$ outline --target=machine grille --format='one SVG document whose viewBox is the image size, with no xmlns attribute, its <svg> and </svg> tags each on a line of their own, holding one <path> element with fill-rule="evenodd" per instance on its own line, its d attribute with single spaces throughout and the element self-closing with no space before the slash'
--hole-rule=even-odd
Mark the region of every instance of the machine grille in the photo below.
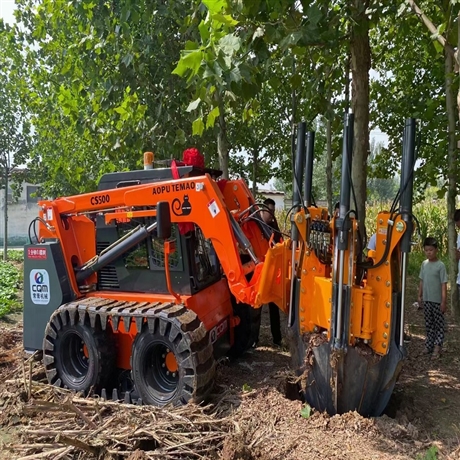
<svg viewBox="0 0 460 460">
<path fill-rule="evenodd" d="M 120 289 L 120 287 L 116 270 L 114 266 L 109 264 L 100 270 L 98 274 L 98 289 L 103 290 L 113 290 Z M 111 244 L 108 242 L 98 242 L 96 246 L 96 250 L 98 255 L 106 248 Z"/>
</svg>

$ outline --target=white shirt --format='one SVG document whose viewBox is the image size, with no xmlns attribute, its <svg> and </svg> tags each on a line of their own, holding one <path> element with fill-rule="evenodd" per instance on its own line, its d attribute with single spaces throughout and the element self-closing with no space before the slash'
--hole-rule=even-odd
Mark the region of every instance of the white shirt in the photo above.
<svg viewBox="0 0 460 460">
<path fill-rule="evenodd" d="M 458 269 L 457 284 L 460 285 L 460 259 L 458 262 Z M 459 249 L 460 251 L 460 232 L 457 236 L 457 249 Z"/>
<path fill-rule="evenodd" d="M 368 242 L 367 249 L 372 250 L 376 250 L 376 233 L 374 233 L 370 238 Z M 458 281 L 459 283 L 460 285 L 460 281 Z M 460 264 L 459 265 L 460 267 Z"/>
</svg>

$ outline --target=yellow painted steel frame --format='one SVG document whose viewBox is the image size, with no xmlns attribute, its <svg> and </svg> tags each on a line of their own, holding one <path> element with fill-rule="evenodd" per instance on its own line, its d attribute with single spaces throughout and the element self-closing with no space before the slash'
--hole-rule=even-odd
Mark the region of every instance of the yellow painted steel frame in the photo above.
<svg viewBox="0 0 460 460">
<path fill-rule="evenodd" d="M 376 233 L 377 238 L 376 249 L 372 254 L 375 265 L 381 261 L 385 253 L 386 245 L 390 239 L 389 251 L 382 264 L 376 268 L 368 270 L 366 284 L 366 288 L 354 288 L 352 298 L 352 325 L 350 329 L 352 342 L 356 337 L 370 339 L 369 344 L 379 355 L 385 355 L 388 351 L 392 328 L 398 325 L 391 324 L 392 312 L 397 306 L 393 304 L 393 293 L 401 291 L 400 282 L 401 278 L 400 255 L 399 243 L 407 228 L 406 223 L 398 215 L 394 220 L 394 224 L 390 226 L 390 234 L 388 234 L 388 222 L 391 215 L 387 212 L 378 213 Z"/>
<path fill-rule="evenodd" d="M 390 246 L 383 263 L 376 268 L 369 269 L 363 281 L 358 285 L 356 279 L 356 259 L 355 261 L 358 222 L 352 219 L 351 247 L 345 253 L 344 284 L 352 278 L 349 333 L 349 344 L 355 346 L 357 339 L 364 340 L 378 355 L 385 355 L 388 351 L 392 328 L 391 319 L 394 306 L 392 301 L 394 292 L 399 292 L 401 288 L 399 284 L 401 280 L 399 243 L 406 229 L 406 225 L 400 216 L 396 217 L 393 224 L 388 227 L 390 213 L 380 212 L 377 218 L 377 247 L 369 253 L 376 265 L 384 256 L 388 238 Z M 294 221 L 299 231 L 301 239 L 296 255 L 297 275 L 301 280 L 299 309 L 298 313 L 300 333 L 314 332 L 320 330 L 326 330 L 329 336 L 331 326 L 333 285 L 331 265 L 321 263 L 314 250 L 309 247 L 307 240 L 307 221 L 323 220 L 328 211 L 323 208 L 309 208 L 307 214 L 302 210 L 294 216 Z M 292 273 L 291 266 L 291 241 L 288 239 L 282 243 L 276 245 L 267 252 L 258 291 L 257 304 L 275 302 L 283 312 L 288 312 L 289 292 Z M 332 249 L 334 232 L 334 220 L 330 222 Z M 351 275 L 348 269 L 350 256 L 353 260 Z"/>
<path fill-rule="evenodd" d="M 355 346 L 357 339 L 364 340 L 377 354 L 385 355 L 389 347 L 388 339 L 391 335 L 391 322 L 393 305 L 392 300 L 393 292 L 400 292 L 400 263 L 399 242 L 407 227 L 399 215 L 390 227 L 391 237 L 389 250 L 383 263 L 375 269 L 369 269 L 363 281 L 358 284 L 356 277 L 356 248 L 358 224 L 357 220 L 352 220 L 352 243 L 345 254 L 344 279 L 345 284 L 351 280 L 351 295 L 349 337 L 348 343 Z M 301 280 L 299 311 L 299 321 L 300 333 L 313 332 L 324 329 L 330 335 L 333 285 L 331 266 L 321 263 L 316 254 L 307 244 L 307 221 L 304 210 L 296 214 L 294 220 L 299 230 L 302 241 L 298 250 L 297 261 L 299 265 L 298 275 Z M 381 212 L 377 219 L 377 249 L 372 253 L 377 264 L 384 256 L 387 239 L 389 213 Z M 311 207 L 308 211 L 310 222 L 324 218 L 324 209 Z M 330 224 L 332 246 L 334 233 L 334 220 Z M 350 257 L 352 273 L 349 273 L 349 263 Z"/>
<path fill-rule="evenodd" d="M 313 249 L 309 247 L 307 239 L 307 216 L 310 222 L 317 220 L 324 220 L 328 214 L 325 208 L 313 208 L 308 208 L 308 214 L 306 217 L 303 210 L 297 214 L 294 219 L 301 235 L 302 242 L 299 248 L 299 252 L 304 252 L 298 258 L 300 273 L 297 274 L 301 278 L 299 309 L 299 321 L 300 333 L 313 332 L 319 327 L 323 329 L 329 330 L 330 326 L 332 299 L 332 283 L 330 266 L 322 263 Z M 331 225 L 331 238 L 332 234 L 333 225 Z"/>
</svg>

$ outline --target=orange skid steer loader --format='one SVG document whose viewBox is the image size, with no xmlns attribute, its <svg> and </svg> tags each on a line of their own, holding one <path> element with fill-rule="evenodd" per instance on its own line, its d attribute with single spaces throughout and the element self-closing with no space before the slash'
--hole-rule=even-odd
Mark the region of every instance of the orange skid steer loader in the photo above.
<svg viewBox="0 0 460 460">
<path fill-rule="evenodd" d="M 239 355 L 249 347 L 251 309 L 273 301 L 287 314 L 295 371 L 307 375 L 304 390 L 306 400 L 316 408 L 333 413 L 357 410 L 364 415 L 377 415 L 383 411 L 391 395 L 405 352 L 402 337 L 404 326 L 404 284 L 412 227 L 412 174 L 414 159 L 415 121 L 407 120 L 404 137 L 401 189 L 393 209 L 377 217 L 377 247 L 372 265 L 364 262 L 356 212 L 350 209 L 352 116 L 348 114 L 344 131 L 341 197 L 338 214 L 330 217 L 326 209 L 313 206 L 311 193 L 314 133 L 305 133 L 305 124 L 299 124 L 295 159 L 294 190 L 290 237 L 275 245 L 260 215 L 265 206 L 256 202 L 244 180 L 218 181 L 220 171 L 189 165 L 155 168 L 149 154 L 145 170 L 105 174 L 95 192 L 39 202 L 39 216 L 30 224 L 30 244 L 25 247 L 24 346 L 27 351 L 42 350 L 47 377 L 51 384 L 115 399 L 160 406 L 203 400 L 212 388 L 217 361 L 228 354 Z"/>
</svg>

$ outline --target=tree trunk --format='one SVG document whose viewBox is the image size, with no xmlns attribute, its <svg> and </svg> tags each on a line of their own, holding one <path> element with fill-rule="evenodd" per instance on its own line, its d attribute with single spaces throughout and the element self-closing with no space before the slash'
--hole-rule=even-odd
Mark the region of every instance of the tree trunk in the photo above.
<svg viewBox="0 0 460 460">
<path fill-rule="evenodd" d="M 294 161 L 296 150 L 296 128 L 297 106 L 297 94 L 295 89 L 293 89 L 291 95 L 291 111 L 292 109 L 291 118 L 291 148 L 292 170 L 294 174 L 294 165 L 295 165 Z M 295 58 L 294 56 L 292 67 L 292 76 L 294 76 L 296 71 L 296 65 Z"/>
<path fill-rule="evenodd" d="M 369 21 L 365 13 L 368 1 L 354 0 L 355 13 L 351 33 L 351 41 L 350 45 L 352 74 L 352 109 L 355 117 L 354 132 L 354 143 L 352 167 L 352 180 L 356 197 L 356 204 L 352 204 L 352 209 L 355 205 L 359 217 L 361 234 L 365 236 L 365 208 L 366 196 L 367 162 L 369 151 L 369 73 L 371 61 L 371 56 L 369 40 Z"/>
<path fill-rule="evenodd" d="M 331 120 L 327 118 L 326 125 L 326 152 L 327 156 L 326 177 L 326 191 L 329 213 L 332 217 L 334 203 L 332 201 L 333 197 L 332 186 L 333 175 L 332 148 L 332 131 Z"/>
<path fill-rule="evenodd" d="M 257 193 L 257 183 L 258 163 L 258 152 L 255 148 L 252 153 L 253 168 L 252 175 L 252 192 L 254 197 L 256 197 Z"/>
<path fill-rule="evenodd" d="M 457 50 L 455 54 L 456 62 L 456 69 L 459 74 L 460 74 L 460 25 L 460 10 L 457 19 L 457 27 L 458 31 L 457 44 Z M 459 122 L 460 124 L 460 85 L 459 85 L 457 93 L 457 106 Z M 457 146 L 460 150 L 460 140 Z"/>
<path fill-rule="evenodd" d="M 345 113 L 348 113 L 350 105 L 350 64 L 351 58 L 350 53 L 348 50 L 345 65 L 345 80 L 344 97 L 345 109 Z"/>
<path fill-rule="evenodd" d="M 217 140 L 218 153 L 219 163 L 220 168 L 222 171 L 222 177 L 228 180 L 229 176 L 229 146 L 227 134 L 227 128 L 225 116 L 225 110 L 223 102 L 221 98 L 219 100 L 219 128 Z"/>
<path fill-rule="evenodd" d="M 9 170 L 9 153 L 6 160 L 5 169 L 5 178 L 4 201 L 4 227 L 3 256 L 3 260 L 7 262 L 8 256 L 8 202 Z"/>
<path fill-rule="evenodd" d="M 448 119 L 448 189 L 447 200 L 448 222 L 448 237 L 449 259 L 450 264 L 453 269 L 449 270 L 449 281 L 451 288 L 451 311 L 458 320 L 460 317 L 460 308 L 458 296 L 458 292 L 456 288 L 456 281 L 458 269 L 458 264 L 456 258 L 456 230 L 453 218 L 456 206 L 456 191 L 457 187 L 456 176 L 456 162 L 458 151 L 456 137 L 456 115 L 455 92 L 453 85 L 453 81 L 454 59 L 453 55 L 445 50 L 445 60 L 446 103 L 446 108 Z"/>
</svg>

